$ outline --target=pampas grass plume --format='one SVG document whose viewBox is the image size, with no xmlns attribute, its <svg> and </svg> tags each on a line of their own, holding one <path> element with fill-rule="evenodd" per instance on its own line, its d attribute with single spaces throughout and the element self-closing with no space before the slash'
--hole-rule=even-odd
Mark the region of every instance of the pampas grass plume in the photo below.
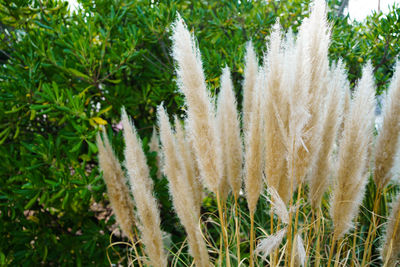
<svg viewBox="0 0 400 267">
<path fill-rule="evenodd" d="M 188 235 L 188 240 L 190 248 L 190 251 L 195 260 L 196 266 L 203 267 L 210 266 L 207 250 L 204 240 L 201 235 L 200 228 L 197 224 L 199 220 L 199 211 L 195 204 L 195 201 L 192 181 L 189 180 L 186 165 L 171 128 L 168 117 L 162 106 L 159 106 L 158 111 L 158 116 L 160 131 L 160 135 L 164 157 L 164 171 L 169 181 L 169 186 L 176 212 Z"/>
<path fill-rule="evenodd" d="M 135 224 L 134 209 L 134 205 L 129 192 L 129 189 L 125 175 L 117 158 L 114 153 L 104 130 L 103 131 L 103 141 L 99 133 L 97 136 L 97 145 L 99 152 L 99 164 L 100 168 L 103 172 L 103 177 L 106 184 L 109 199 L 114 212 L 116 216 L 116 220 L 120 226 L 124 234 L 129 238 L 133 238 L 133 228 Z"/>
<path fill-rule="evenodd" d="M 303 97 L 303 102 L 306 102 L 308 112 L 310 116 L 304 126 L 302 124 L 303 130 L 302 141 L 305 143 L 296 150 L 295 162 L 294 165 L 297 183 L 301 183 L 312 167 L 317 159 L 318 153 L 322 144 L 322 132 L 323 118 L 321 114 L 325 103 L 325 96 L 327 93 L 327 75 L 329 68 L 328 50 L 330 41 L 330 32 L 326 18 L 326 4 L 324 0 L 316 0 L 311 11 L 310 18 L 303 23 L 300 28 L 297 53 L 301 55 L 297 57 L 304 61 L 306 69 L 302 79 L 308 88 L 308 92 Z"/>
<path fill-rule="evenodd" d="M 189 32 L 180 15 L 173 24 L 173 33 L 172 37 L 173 45 L 173 56 L 177 64 L 177 69 L 178 83 L 179 87 L 184 94 L 188 108 L 188 119 L 190 132 L 193 136 L 193 142 L 201 176 L 206 185 L 212 192 L 217 193 L 219 184 L 222 176 L 222 167 L 220 145 L 215 122 L 215 111 L 211 104 L 211 100 L 207 92 L 200 54 L 199 50 L 196 46 L 194 37 Z"/>
<path fill-rule="evenodd" d="M 266 260 L 266 257 L 272 253 L 276 248 L 278 248 L 282 241 L 287 231 L 287 229 L 285 228 L 280 230 L 276 233 L 267 237 L 267 238 L 262 239 L 257 246 L 255 253 L 259 255 L 261 254 L 263 260 Z"/>
<path fill-rule="evenodd" d="M 252 42 L 250 40 L 246 46 L 245 67 L 244 71 L 243 94 L 243 130 L 246 131 L 248 127 L 250 119 L 251 111 L 253 107 L 253 103 L 254 99 L 252 98 L 256 82 L 258 69 L 258 64 L 257 59 Z"/>
<path fill-rule="evenodd" d="M 162 234 L 160 227 L 160 218 L 156 200 L 152 194 L 153 190 L 153 183 L 150 177 L 145 155 L 142 149 L 141 141 L 138 139 L 136 131 L 133 125 L 129 119 L 124 109 L 122 109 L 122 120 L 125 143 L 125 166 L 127 170 L 130 182 L 132 193 L 136 204 L 138 217 L 139 221 L 138 226 L 141 233 L 141 237 L 144 244 L 146 253 L 150 260 L 151 265 L 156 266 L 167 266 L 167 260 L 163 249 Z"/>
<path fill-rule="evenodd" d="M 187 179 L 192 191 L 195 208 L 197 214 L 200 214 L 200 209 L 202 204 L 203 194 L 202 189 L 202 185 L 198 178 L 196 171 L 195 160 L 192 156 L 191 151 L 190 143 L 186 135 L 185 130 L 183 125 L 175 115 L 174 120 L 176 133 L 175 136 L 176 140 L 183 163 L 186 170 Z"/>
<path fill-rule="evenodd" d="M 364 194 L 365 185 L 367 181 L 365 172 L 368 162 L 368 149 L 371 144 L 373 133 L 373 128 L 375 108 L 375 91 L 373 77 L 373 71 L 370 61 L 363 69 L 363 74 L 356 88 L 354 98 L 351 105 L 351 109 L 345 122 L 343 136 L 340 142 L 339 159 L 336 178 L 331 205 L 331 214 L 334 225 L 334 234 L 336 238 L 341 238 L 352 226 L 352 220 L 357 215 L 358 209 Z"/>
<path fill-rule="evenodd" d="M 345 91 L 349 91 L 349 85 L 343 63 L 340 60 L 332 69 L 330 72 L 330 82 L 328 86 L 329 89 L 326 109 L 323 116 L 322 145 L 320 148 L 315 165 L 310 176 L 309 189 L 309 197 L 311 205 L 314 209 L 318 208 L 324 193 L 329 185 L 329 180 L 332 170 L 331 162 L 333 161 L 332 154 L 338 131 L 341 122 L 343 106 L 343 96 Z"/>
<path fill-rule="evenodd" d="M 220 140 L 222 148 L 222 152 L 224 167 L 223 173 L 227 178 L 234 195 L 238 198 L 242 182 L 241 178 L 242 174 L 242 163 L 243 159 L 242 152 L 243 151 L 240 130 L 240 124 L 237 109 L 237 103 L 235 97 L 229 68 L 225 66 L 221 78 L 221 90 L 218 97 L 217 122 L 220 129 Z"/>
<path fill-rule="evenodd" d="M 383 113 L 383 124 L 376 143 L 375 159 L 374 180 L 377 186 L 382 190 L 388 183 L 391 179 L 392 174 L 391 170 L 394 166 L 396 151 L 398 149 L 397 142 L 400 135 L 400 60 L 396 64 L 396 68 L 387 93 L 384 101 L 385 105 Z"/>
<path fill-rule="evenodd" d="M 265 124 L 265 138 L 264 136 L 266 150 L 265 151 L 265 174 L 268 186 L 273 187 L 277 190 L 281 198 L 287 203 L 289 199 L 290 184 L 287 172 L 287 153 L 288 137 L 284 127 L 287 123 L 289 114 L 288 107 L 288 98 L 286 98 L 286 89 L 282 84 L 282 75 L 284 71 L 282 59 L 284 57 L 282 49 L 282 41 L 279 23 L 275 23 L 270 38 L 268 50 L 264 58 L 263 72 L 265 73 L 265 81 L 258 85 L 261 88 L 257 90 L 265 90 L 264 102 L 265 102 L 262 114 Z M 260 95 L 256 97 L 262 97 Z"/>
<path fill-rule="evenodd" d="M 246 196 L 250 213 L 250 214 L 254 213 L 261 191 L 263 187 L 263 182 L 262 178 L 263 174 L 264 152 L 264 142 L 263 144 L 264 137 L 262 111 L 262 85 L 265 80 L 262 72 L 260 71 L 257 78 L 253 99 L 254 99 L 254 107 L 252 111 L 248 130 L 245 134 L 246 149 L 245 154 L 244 176 Z"/>
</svg>

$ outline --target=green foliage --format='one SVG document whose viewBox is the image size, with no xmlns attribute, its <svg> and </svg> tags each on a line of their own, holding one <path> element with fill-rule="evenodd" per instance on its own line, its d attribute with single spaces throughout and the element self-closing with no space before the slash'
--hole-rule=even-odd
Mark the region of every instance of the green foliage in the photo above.
<svg viewBox="0 0 400 267">
<path fill-rule="evenodd" d="M 101 175 L 97 168 L 95 137 L 100 125 L 105 125 L 120 157 L 123 145 L 118 126 L 120 109 L 123 105 L 134 119 L 141 136 L 149 136 L 156 106 L 163 101 L 170 113 L 182 113 L 184 109 L 182 97 L 175 84 L 174 64 L 170 55 L 169 29 L 178 11 L 191 29 L 195 29 L 202 55 L 208 84 L 213 93 L 219 85 L 219 76 L 224 65 L 231 67 L 235 88 L 239 92 L 244 66 L 245 43 L 252 39 L 260 57 L 265 48 L 265 39 L 269 34 L 272 25 L 278 17 L 285 31 L 292 26 L 294 31 L 308 11 L 309 1 L 160 1 L 141 0 L 137 1 L 82 1 L 80 9 L 73 13 L 69 11 L 66 3 L 55 0 L 39 1 L 12 1 L 0 0 L 0 176 L 0 234 L 6 242 L 0 242 L 0 265 L 16 264 L 25 265 L 108 265 L 107 250 L 114 263 L 125 256 L 108 250 L 111 232 L 115 228 Z M 347 18 L 337 18 L 332 10 L 331 18 L 333 26 L 332 59 L 343 57 L 349 69 L 349 77 L 353 83 L 360 75 L 360 62 L 371 59 L 375 67 L 375 73 L 380 92 L 384 89 L 383 85 L 391 75 L 391 67 L 400 48 L 396 43 L 400 29 L 398 7 L 386 16 L 375 14 L 364 23 L 350 23 Z M 172 210 L 166 186 L 167 180 L 156 180 L 156 194 L 160 201 L 162 210 L 163 229 L 172 235 L 174 242 L 182 241 L 185 235 Z M 145 141 L 146 150 L 155 176 L 155 155 L 149 152 Z M 332 7 L 338 7 L 336 1 L 332 1 Z M 204 207 L 212 209 L 213 202 Z M 113 241 L 122 239 L 116 235 Z"/>
</svg>

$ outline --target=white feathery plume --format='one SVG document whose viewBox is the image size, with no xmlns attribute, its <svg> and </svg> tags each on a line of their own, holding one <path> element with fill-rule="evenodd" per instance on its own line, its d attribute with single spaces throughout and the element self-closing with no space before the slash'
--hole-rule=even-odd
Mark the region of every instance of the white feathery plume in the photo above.
<svg viewBox="0 0 400 267">
<path fill-rule="evenodd" d="M 195 161 L 192 156 L 190 144 L 186 135 L 184 127 L 180 121 L 178 120 L 177 116 L 174 116 L 174 120 L 176 133 L 175 136 L 176 140 L 186 171 L 189 184 L 191 186 L 195 208 L 198 214 L 200 214 L 200 210 L 202 203 L 202 187 L 201 183 L 198 179 L 198 175 L 196 173 L 195 165 Z"/>
<path fill-rule="evenodd" d="M 215 112 L 208 94 L 205 81 L 199 49 L 196 46 L 194 37 L 188 30 L 179 14 L 173 25 L 173 33 L 172 37 L 173 45 L 173 56 L 177 64 L 177 69 L 178 83 L 180 90 L 184 93 L 188 109 L 188 115 L 189 129 L 193 138 L 194 146 L 201 176 L 206 185 L 212 192 L 217 193 L 222 174 L 221 165 L 222 167 L 220 145 L 215 122 Z"/>
<path fill-rule="evenodd" d="M 373 77 L 373 71 L 370 61 L 363 69 L 362 77 L 356 87 L 354 98 L 351 105 L 351 109 L 345 121 L 343 137 L 340 142 L 339 159 L 337 170 L 336 179 L 333 191 L 333 196 L 331 202 L 331 214 L 334 225 L 334 237 L 341 238 L 352 226 L 352 219 L 356 216 L 364 194 L 365 186 L 367 179 L 365 172 L 368 162 L 368 149 L 371 144 L 373 135 L 373 128 L 375 109 L 375 91 Z"/>
<path fill-rule="evenodd" d="M 287 161 L 287 149 L 288 139 L 286 126 L 288 121 L 289 115 L 288 102 L 289 100 L 286 88 L 282 84 L 284 69 L 282 58 L 284 58 L 284 53 L 282 49 L 282 41 L 279 23 L 277 23 L 273 26 L 273 30 L 270 37 L 268 50 L 264 57 L 264 62 L 263 71 L 266 76 L 266 82 L 262 84 L 262 89 L 265 93 L 263 114 L 265 125 L 265 174 L 268 186 L 273 187 L 277 190 L 281 198 L 287 203 L 289 199 L 290 183 L 288 176 Z"/>
<path fill-rule="evenodd" d="M 272 187 L 268 187 L 267 191 L 271 197 L 272 198 L 267 197 L 267 201 L 271 203 L 274 212 L 280 219 L 284 224 L 288 224 L 289 222 L 289 213 L 288 211 L 285 203 L 281 198 L 276 190 Z"/>
<path fill-rule="evenodd" d="M 246 46 L 245 67 L 244 71 L 243 94 L 243 129 L 245 133 L 247 130 L 253 106 L 253 94 L 257 78 L 258 68 L 258 64 L 257 59 L 252 42 L 250 40 Z"/>
<path fill-rule="evenodd" d="M 266 261 L 266 257 L 272 253 L 276 248 L 278 248 L 282 241 L 287 231 L 287 229 L 285 228 L 280 230 L 276 233 L 267 237 L 267 238 L 262 239 L 257 246 L 255 252 L 258 255 L 262 255 L 262 259 Z"/>
<path fill-rule="evenodd" d="M 218 96 L 217 113 L 217 123 L 220 129 L 220 140 L 222 147 L 222 152 L 224 166 L 223 171 L 223 176 L 226 176 L 234 195 L 238 198 L 242 182 L 241 175 L 242 177 L 242 171 L 243 153 L 242 142 L 240 134 L 240 124 L 237 109 L 237 103 L 235 97 L 229 68 L 225 66 L 221 78 L 221 89 Z"/>
<path fill-rule="evenodd" d="M 133 201 L 130 195 L 126 177 L 106 135 L 104 128 L 103 129 L 103 139 L 101 138 L 100 133 L 97 136 L 97 145 L 99 152 L 99 166 L 103 173 L 103 178 L 106 184 L 108 196 L 117 221 L 121 228 L 123 233 L 129 238 L 133 238 L 133 228 L 135 224 L 134 207 Z"/>
<path fill-rule="evenodd" d="M 305 265 L 306 257 L 306 253 L 303 240 L 302 239 L 300 235 L 300 234 L 297 233 L 295 237 L 294 242 L 296 250 L 296 255 L 301 266 L 303 266 Z"/>
<path fill-rule="evenodd" d="M 188 178 L 188 174 L 186 165 L 174 135 L 167 115 L 162 106 L 158 106 L 158 116 L 160 132 L 160 135 L 165 164 L 163 169 L 169 181 L 169 187 L 173 202 L 176 212 L 188 235 L 188 241 L 191 253 L 195 260 L 196 266 L 206 267 L 210 266 L 209 258 L 205 242 L 199 233 L 200 229 L 198 223 L 199 219 L 199 211 L 195 203 L 192 180 L 191 182 Z"/>
<path fill-rule="evenodd" d="M 167 259 L 164 252 L 162 238 L 162 233 L 160 227 L 160 219 L 159 212 L 156 200 L 152 194 L 153 190 L 153 183 L 151 177 L 150 177 L 145 155 L 143 151 L 141 142 L 137 136 L 136 130 L 127 115 L 125 109 L 122 109 L 122 120 L 125 143 L 125 164 L 128 174 L 132 193 L 136 204 L 138 217 L 139 221 L 138 226 L 141 233 L 141 237 L 144 244 L 146 253 L 150 260 L 151 265 L 156 266 L 167 266 Z"/>
<path fill-rule="evenodd" d="M 302 94 L 303 102 L 306 103 L 309 114 L 309 118 L 304 117 L 305 126 L 301 123 L 299 126 L 302 132 L 301 139 L 302 145 L 299 145 L 296 151 L 295 162 L 295 175 L 298 183 L 302 182 L 317 160 L 319 150 L 322 144 L 322 129 L 323 119 L 321 111 L 325 105 L 327 90 L 327 76 L 329 69 L 328 51 L 330 40 L 330 30 L 326 18 L 326 4 L 324 0 L 315 0 L 310 14 L 310 18 L 302 23 L 299 34 L 297 45 L 300 46 L 297 50 L 298 55 L 298 65 L 303 64 L 304 68 L 302 74 L 303 78 L 301 83 L 305 83 L 308 89 L 306 94 Z M 294 80 L 298 83 L 298 78 Z"/>
<path fill-rule="evenodd" d="M 392 77 L 389 89 L 385 96 L 382 127 L 379 133 L 376 144 L 375 159 L 374 180 L 378 188 L 382 189 L 386 186 L 393 176 L 392 175 L 392 168 L 396 168 L 395 163 L 394 165 L 396 152 L 398 150 L 397 141 L 400 136 L 400 61 L 397 61 L 393 77 Z"/>
<path fill-rule="evenodd" d="M 254 213 L 263 186 L 263 182 L 262 178 L 263 174 L 264 154 L 264 139 L 262 105 L 262 86 L 265 82 L 265 78 L 262 72 L 259 71 L 253 98 L 255 100 L 251 115 L 248 129 L 245 135 L 246 148 L 245 153 L 244 178 L 246 196 L 250 213 Z"/>
<path fill-rule="evenodd" d="M 309 198 L 312 206 L 315 210 L 319 206 L 324 193 L 329 184 L 329 178 L 332 172 L 332 167 L 331 163 L 333 159 L 332 154 L 337 136 L 338 130 L 342 121 L 342 116 L 344 93 L 345 91 L 349 91 L 349 84 L 344 66 L 341 60 L 330 69 L 330 77 L 328 86 L 329 90 L 326 103 L 327 105 L 323 113 L 322 145 L 318 152 L 318 156 L 309 178 Z"/>
</svg>

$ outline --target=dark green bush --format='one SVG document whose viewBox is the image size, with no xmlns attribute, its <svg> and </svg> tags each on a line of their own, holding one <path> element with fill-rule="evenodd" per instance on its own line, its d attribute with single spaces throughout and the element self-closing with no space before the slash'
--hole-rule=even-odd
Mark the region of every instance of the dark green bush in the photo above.
<svg viewBox="0 0 400 267">
<path fill-rule="evenodd" d="M 114 247 L 120 254 L 108 249 L 111 232 L 115 227 L 101 175 L 97 167 L 95 137 L 100 125 L 105 125 L 116 149 L 120 154 L 123 146 L 118 126 L 120 109 L 123 105 L 133 118 L 141 136 L 149 136 L 154 119 L 155 107 L 163 101 L 170 113 L 183 113 L 182 98 L 175 83 L 174 66 L 170 53 L 169 28 L 178 11 L 191 29 L 195 29 L 202 55 L 208 84 L 213 92 L 219 85 L 219 76 L 224 65 L 230 66 L 239 99 L 244 64 L 243 60 L 246 41 L 253 40 L 259 56 L 265 49 L 265 40 L 278 16 L 285 31 L 290 27 L 296 28 L 307 14 L 309 1 L 294 0 L 290 1 L 155 1 L 146 0 L 132 1 L 81 1 L 81 8 L 74 13 L 69 12 L 66 3 L 55 0 L 41 1 L 11 1 L 0 0 L 0 176 L 0 232 L 3 240 L 0 244 L 0 265 L 108 265 L 107 250 L 113 263 L 126 256 L 120 248 Z M 375 76 L 381 93 L 385 81 L 391 76 L 391 68 L 400 49 L 397 43 L 400 30 L 399 9 L 394 9 L 386 16 L 375 14 L 364 23 L 350 23 L 348 19 L 335 16 L 339 1 L 330 1 L 332 9 L 330 15 L 333 27 L 331 54 L 332 59 L 344 58 L 349 70 L 349 77 L 353 84 L 360 75 L 360 62 L 371 59 L 375 68 Z M 173 239 L 182 240 L 183 232 L 174 216 L 169 199 L 165 179 L 156 180 L 155 190 L 162 207 L 163 229 L 172 234 Z M 153 176 L 156 171 L 154 153 L 148 153 Z M 121 240 L 116 235 L 111 241 Z M 146 138 L 144 144 L 148 151 Z"/>
</svg>

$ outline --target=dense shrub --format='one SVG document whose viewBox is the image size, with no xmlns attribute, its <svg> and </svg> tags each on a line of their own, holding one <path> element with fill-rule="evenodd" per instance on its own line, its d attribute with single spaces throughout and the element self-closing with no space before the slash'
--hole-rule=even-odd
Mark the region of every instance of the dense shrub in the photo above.
<svg viewBox="0 0 400 267">
<path fill-rule="evenodd" d="M 68 11 L 67 3 L 51 0 L 47 1 L 0 1 L 0 156 L 0 232 L 5 242 L 0 242 L 0 264 L 43 265 L 71 265 L 107 264 L 107 247 L 110 243 L 110 235 L 115 226 L 108 203 L 102 178 L 97 168 L 97 148 L 94 141 L 100 125 L 105 125 L 117 152 L 123 151 L 119 121 L 120 109 L 123 105 L 134 119 L 140 135 L 149 136 L 155 117 L 155 108 L 162 100 L 171 113 L 181 113 L 184 108 L 181 94 L 177 90 L 172 59 L 170 55 L 170 26 L 177 12 L 184 17 L 189 27 L 195 29 L 203 58 L 206 77 L 212 91 L 218 87 L 222 66 L 229 65 L 237 92 L 242 79 L 245 45 L 252 38 L 259 56 L 264 49 L 265 39 L 271 30 L 271 26 L 278 17 L 285 30 L 291 25 L 294 31 L 308 11 L 308 1 L 203 1 L 95 1 L 82 1 L 80 9 L 73 13 Z M 364 23 L 350 23 L 347 18 L 336 18 L 337 1 L 332 1 L 331 21 L 334 26 L 331 50 L 332 60 L 343 56 L 353 82 L 360 76 L 360 62 L 372 59 L 380 93 L 391 74 L 391 67 L 400 48 L 396 43 L 399 32 L 399 9 L 394 9 L 386 16 L 375 14 Z M 167 192 L 166 179 L 156 181 L 156 193 L 162 205 L 163 229 L 181 241 L 183 232 L 173 214 Z M 146 137 L 144 145 L 155 176 L 155 154 L 148 152 Z M 109 253 L 114 263 L 119 259 L 118 253 Z M 113 241 L 121 239 L 117 235 Z"/>
</svg>

